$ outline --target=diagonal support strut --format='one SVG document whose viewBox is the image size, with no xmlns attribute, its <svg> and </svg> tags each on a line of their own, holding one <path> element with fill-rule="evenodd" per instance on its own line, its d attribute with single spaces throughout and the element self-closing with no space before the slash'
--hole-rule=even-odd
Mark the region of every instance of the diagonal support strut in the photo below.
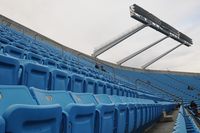
<svg viewBox="0 0 200 133">
<path fill-rule="evenodd" d="M 179 47 L 183 45 L 184 44 L 180 44 L 175 47 L 169 50 L 161 55 L 154 59 L 142 66 L 142 69 L 145 69 L 154 63 L 168 54 Z"/>
<path fill-rule="evenodd" d="M 94 51 L 95 52 L 91 55 L 96 58 L 98 56 L 108 50 L 124 40 L 136 33 L 146 27 L 146 25 L 144 24 L 140 24 L 139 26 L 135 27 L 129 31 L 125 33 L 114 39 L 98 49 Z"/>
<path fill-rule="evenodd" d="M 166 36 L 164 37 L 149 45 L 134 53 L 124 58 L 117 62 L 117 65 L 120 65 L 131 59 L 145 51 L 150 48 L 154 46 L 159 43 L 168 38 L 168 36 Z"/>
</svg>

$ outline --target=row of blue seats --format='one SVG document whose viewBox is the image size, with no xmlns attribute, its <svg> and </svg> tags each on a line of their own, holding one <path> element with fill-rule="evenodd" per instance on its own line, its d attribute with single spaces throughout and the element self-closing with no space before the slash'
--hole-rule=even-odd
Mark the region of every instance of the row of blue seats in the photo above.
<svg viewBox="0 0 200 133">
<path fill-rule="evenodd" d="M 0 45 L 4 46 L 11 45 L 15 47 L 16 48 L 10 47 L 6 47 L 4 51 L 2 46 L 2 52 L 4 52 L 7 54 L 9 54 L 18 58 L 27 58 L 27 59 L 36 61 L 38 63 L 60 68 L 73 71 L 74 72 L 83 74 L 83 75 L 92 77 L 107 81 L 114 83 L 118 83 L 119 82 L 127 87 L 128 87 L 128 84 L 119 80 L 116 82 L 114 78 L 107 71 L 107 73 L 94 69 L 94 64 L 92 69 L 91 64 L 90 62 L 89 65 L 88 65 L 81 60 L 83 59 L 77 59 L 77 57 L 67 52 L 59 50 L 59 49 L 51 45 L 45 44 L 14 30 L 8 27 L 1 25 L 0 24 L 1 34 L 0 41 Z M 68 58 L 70 57 L 74 57 L 72 59 Z M 14 49 L 17 48 L 19 49 Z M 61 62 L 63 63 L 58 63 Z"/>
<path fill-rule="evenodd" d="M 49 67 L 53 67 L 65 70 L 70 71 L 87 76 L 104 80 L 105 81 L 106 81 L 114 82 L 115 81 L 104 74 L 103 76 L 99 71 L 93 69 L 89 69 L 89 68 L 77 63 L 78 62 L 72 62 L 61 59 L 49 58 L 46 55 L 46 53 L 44 53 L 41 55 L 37 53 L 33 53 L 32 51 L 25 51 L 14 46 L 8 45 L 2 45 L 0 42 L 0 50 L 2 54 L 8 55 L 22 60 L 23 59 L 25 59 L 33 61 L 33 62 L 49 66 Z"/>
<path fill-rule="evenodd" d="M 80 63 L 82 59 L 77 59 L 71 60 L 74 62 L 69 63 L 68 58 L 67 61 L 63 60 L 63 54 L 63 52 L 66 53 L 66 52 L 59 50 L 50 45 L 45 45 L 42 43 L 23 34 L 23 35 L 19 34 L 15 31 L 11 29 L 8 27 L 3 26 L 3 32 L 1 32 L 0 42 L 3 44 L 2 48 L 2 52 L 21 59 L 22 58 L 26 58 L 30 60 L 34 61 L 38 63 L 47 65 L 51 67 L 56 67 L 60 69 L 67 70 L 80 74 L 91 77 L 99 79 L 104 81 L 111 82 L 115 84 L 120 82 L 121 84 L 120 80 L 119 79 L 116 83 L 115 79 L 114 79 L 106 73 L 106 74 L 102 72 L 95 69 L 84 67 L 86 66 Z M 121 82 L 126 87 L 133 86 L 125 82 Z M 71 56 L 73 55 L 68 53 L 69 54 L 64 54 L 64 55 L 68 55 Z M 56 57 L 54 53 L 61 53 L 58 55 L 56 54 Z M 53 51 L 48 50 L 50 47 Z M 59 62 L 64 62 L 62 63 L 57 63 Z M 14 32 L 14 37 L 13 35 Z"/>
<path fill-rule="evenodd" d="M 2 33 L 0 35 L 0 45 L 5 46 L 11 45 L 16 47 L 19 49 L 10 49 L 14 52 L 13 53 L 16 51 L 18 53 L 15 53 L 18 57 L 22 58 L 28 53 L 33 53 L 41 56 L 36 56 L 37 62 L 41 63 L 43 61 L 40 59 L 39 58 L 43 57 L 48 58 L 54 61 L 55 62 L 63 62 L 63 61 L 68 64 L 75 65 L 76 65 L 76 67 L 80 65 L 80 69 L 81 68 L 85 65 L 79 63 L 82 61 L 72 60 L 70 60 L 61 54 L 59 56 L 55 54 L 55 52 L 54 51 L 46 52 L 49 51 L 45 48 L 41 48 L 41 46 L 39 45 L 34 45 L 39 43 L 40 42 L 36 43 L 35 42 L 33 43 L 32 41 L 37 41 L 35 40 L 29 41 L 17 40 L 13 37 L 14 36 L 10 37 L 7 35 L 1 35 Z M 57 52 L 60 53 L 64 53 L 61 51 Z M 24 35 L 23 35 L 24 37 L 26 36 Z M 50 46 L 51 45 L 47 46 L 50 47 Z M 67 55 L 69 55 L 68 53 Z M 72 54 L 71 55 L 72 57 Z"/>
<path fill-rule="evenodd" d="M 54 91 L 42 90 L 35 88 L 31 87 L 30 89 L 24 86 L 12 86 L 0 85 L 0 133 L 6 133 L 10 132 L 15 133 L 29 132 L 40 133 L 59 133 L 57 132 L 78 133 L 82 132 L 89 133 L 106 133 L 104 132 L 113 133 L 122 133 L 135 131 L 136 132 L 142 129 L 160 117 L 162 109 L 161 105 L 156 103 L 151 100 L 142 99 L 119 96 L 114 95 L 110 96 L 106 94 L 98 94 L 94 95 L 90 93 L 75 93 L 64 91 Z"/>
<path fill-rule="evenodd" d="M 59 50 L 55 50 L 59 53 L 60 53 L 60 56 L 55 56 L 55 51 L 49 51 L 49 53 L 46 53 L 45 50 L 48 51 L 48 48 L 58 49 L 56 48 L 51 45 L 46 44 L 44 48 L 43 45 L 43 43 L 31 38 L 23 34 L 24 35 L 20 35 L 20 37 L 17 41 L 16 37 L 11 36 L 10 38 L 9 35 L 4 36 L 6 35 L 0 37 L 0 43 L 4 44 L 5 45 L 12 44 L 14 46 L 20 48 L 18 49 L 26 50 L 33 53 L 38 54 L 38 51 L 42 56 L 47 57 L 48 57 L 48 54 L 50 54 L 50 56 L 56 57 L 55 60 L 60 60 L 61 62 L 61 59 L 65 59 L 65 55 L 66 57 L 73 57 L 72 59 L 68 58 L 67 59 L 68 62 L 73 61 L 73 63 L 77 63 L 82 66 L 86 66 L 90 67 L 93 66 L 94 68 L 94 63 L 92 66 L 88 61 L 81 59 L 77 59 L 77 57 L 72 54 L 71 54 L 68 52 L 63 51 Z M 11 28 L 3 26 L 5 31 L 9 30 L 12 34 L 12 32 L 16 33 Z M 26 39 L 24 41 L 19 39 L 24 38 L 28 38 L 27 37 L 29 38 L 27 42 Z M 96 72 L 95 68 L 94 71 L 92 72 Z M 49 47 L 47 48 L 46 49 L 47 45 Z M 42 49 L 39 47 L 43 47 Z M 29 48 L 24 48 L 27 47 Z"/>
<path fill-rule="evenodd" d="M 69 53 L 69 52 L 62 51 L 62 50 L 51 45 L 40 42 L 28 36 L 15 31 L 8 27 L 1 25 L 0 26 L 0 42 L 2 42 L 4 44 L 10 44 L 15 45 L 15 46 L 20 48 L 21 49 L 31 51 L 34 53 L 38 53 L 38 52 L 45 56 L 48 55 L 53 57 L 57 57 L 58 61 L 61 58 L 66 57 L 68 61 L 72 61 L 82 63 L 80 64 L 91 66 L 91 62 L 90 64 L 88 61 L 80 60 L 75 56 L 74 55 Z"/>
<path fill-rule="evenodd" d="M 45 66 L 37 64 L 31 63 L 25 63 L 21 66 L 20 63 L 17 59 L 9 57 L 2 55 L 0 55 L 0 85 L 21 85 L 19 84 L 25 85 L 29 87 L 36 87 L 41 89 L 58 90 L 67 90 L 75 92 L 88 92 L 96 94 L 101 94 L 118 95 L 123 96 L 136 97 L 137 94 L 133 91 L 111 83 L 107 82 L 103 82 L 103 81 L 92 78 L 82 76 L 78 74 L 72 73 L 67 73 L 66 71 L 62 71 L 57 69 L 49 68 Z"/>
<path fill-rule="evenodd" d="M 173 133 L 200 133 L 200 130 L 199 129 L 194 122 L 191 117 L 191 116 L 188 115 L 185 111 L 184 107 L 182 105 L 179 110 L 179 111 L 176 121 L 174 128 L 174 129 Z"/>
<path fill-rule="evenodd" d="M 0 34 L 4 39 L 5 37 L 4 42 L 7 43 L 18 42 L 22 44 L 23 45 L 25 46 L 23 48 L 27 49 L 26 48 L 26 47 L 29 48 L 29 46 L 35 48 L 33 47 L 37 47 L 39 49 L 44 49 L 46 51 L 53 52 L 55 56 L 56 55 L 60 55 L 61 51 L 60 52 L 59 48 L 54 47 L 47 44 L 45 44 L 36 40 L 29 36 L 25 35 L 24 34 L 13 29 L 4 25 L 0 25 Z"/>
</svg>

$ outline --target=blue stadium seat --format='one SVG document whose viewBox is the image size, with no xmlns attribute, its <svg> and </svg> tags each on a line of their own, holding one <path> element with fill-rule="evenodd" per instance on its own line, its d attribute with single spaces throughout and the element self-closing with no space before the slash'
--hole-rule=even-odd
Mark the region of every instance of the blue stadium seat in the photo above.
<svg viewBox="0 0 200 133">
<path fill-rule="evenodd" d="M 30 53 L 27 54 L 27 59 L 32 60 L 30 61 L 36 62 L 40 64 L 44 63 L 43 62 L 42 57 L 36 54 L 30 52 Z"/>
<path fill-rule="evenodd" d="M 110 97 L 106 94 L 99 94 L 95 95 L 96 98 L 99 103 L 104 104 L 115 104 L 115 117 L 114 132 L 119 133 L 125 133 L 126 131 L 126 116 L 127 118 L 126 114 L 127 110 L 126 112 L 126 104 L 122 103 L 114 102 L 111 101 Z"/>
<path fill-rule="evenodd" d="M 71 67 L 65 64 L 61 63 L 58 65 L 58 68 L 62 70 L 69 71 L 71 70 Z"/>
<path fill-rule="evenodd" d="M 12 57 L 23 59 L 24 57 L 24 51 L 20 49 L 10 45 L 6 46 L 4 48 L 4 53 L 10 56 L 14 56 Z"/>
<path fill-rule="evenodd" d="M 4 56 L 5 55 L 0 55 L 0 85 L 14 85 L 18 84 L 18 73 L 20 68 L 20 64 L 19 64 L 18 60 L 17 60 L 13 58 Z"/>
<path fill-rule="evenodd" d="M 143 121 L 142 125 L 148 124 L 150 121 L 151 117 L 150 113 L 151 115 L 151 104 L 149 104 L 149 100 L 143 99 L 138 99 L 138 101 L 142 107 L 143 109 Z"/>
<path fill-rule="evenodd" d="M 130 102 L 134 104 L 135 104 L 136 110 L 137 110 L 136 113 L 137 117 L 136 122 L 137 120 L 136 125 L 136 129 L 140 128 L 140 127 L 144 126 L 145 120 L 146 119 L 145 114 L 145 109 L 143 104 L 139 102 L 138 98 L 129 98 L 131 97 L 128 98 L 129 102 Z"/>
<path fill-rule="evenodd" d="M 124 95 L 122 95 L 128 97 L 128 91 L 125 87 L 124 89 L 123 92 L 124 90 Z"/>
<path fill-rule="evenodd" d="M 119 95 L 119 88 L 116 84 L 115 86 L 114 84 L 113 91 L 112 95 Z"/>
<path fill-rule="evenodd" d="M 13 42 L 12 45 L 18 48 L 23 50 L 27 50 L 27 46 L 25 46 L 19 43 L 15 42 Z"/>
<path fill-rule="evenodd" d="M 59 133 L 59 129 L 62 117 L 62 114 L 61 107 L 58 105 L 38 106 L 35 101 L 32 97 L 28 89 L 24 86 L 0 86 L 0 114 L 5 120 L 6 127 L 5 132 L 8 133 L 32 133 Z"/>
<path fill-rule="evenodd" d="M 120 120 L 120 124 L 119 122 L 117 126 L 119 128 L 119 132 L 122 133 L 126 132 L 127 130 L 128 125 L 127 116 L 127 104 L 122 102 L 119 96 L 113 95 L 111 96 L 109 96 L 112 102 L 116 105 L 118 110 L 119 110 L 118 113 L 118 117 L 119 115 L 121 122 Z"/>
<path fill-rule="evenodd" d="M 87 77 L 89 76 L 88 70 L 87 72 L 84 68 L 84 70 L 81 70 L 80 73 L 81 74 Z"/>
<path fill-rule="evenodd" d="M 42 105 L 59 104 L 61 105 L 63 112 L 63 122 L 62 122 L 64 130 L 63 128 L 63 130 L 68 133 L 81 133 L 79 132 L 88 133 L 94 133 L 94 126 L 95 110 L 95 106 L 92 104 L 75 104 L 75 102 L 74 100 L 69 93 L 70 92 L 62 91 L 51 91 L 41 90 L 31 87 L 31 89 L 38 103 Z"/>
<path fill-rule="evenodd" d="M 47 66 L 56 68 L 57 66 L 57 64 L 54 60 L 50 59 L 48 59 L 48 58 L 44 60 L 44 65 L 48 65 Z"/>
<path fill-rule="evenodd" d="M 5 37 L 0 36 L 0 44 L 5 45 L 7 45 L 11 42 L 9 40 L 4 38 Z"/>
<path fill-rule="evenodd" d="M 37 47 L 33 48 L 29 48 L 29 52 L 35 54 L 36 55 L 40 55 L 40 52 Z M 30 47 L 31 47 L 31 46 L 30 45 Z"/>
<path fill-rule="evenodd" d="M 95 98 L 91 93 L 71 93 L 76 102 L 82 104 L 94 104 L 96 105 L 96 109 L 95 126 L 95 133 L 112 133 L 114 130 L 114 113 L 115 109 L 114 104 L 106 104 L 98 103 Z"/>
<path fill-rule="evenodd" d="M 105 82 L 98 80 L 96 82 L 96 94 L 105 94 Z"/>
<path fill-rule="evenodd" d="M 71 67 L 71 70 L 73 73 L 80 74 L 80 70 L 76 67 Z"/>
<path fill-rule="evenodd" d="M 84 92 L 84 77 L 80 75 L 76 74 L 72 74 L 70 77 L 70 81 L 71 79 L 70 84 L 70 91 L 74 92 L 78 92 L 79 93 Z"/>
<path fill-rule="evenodd" d="M 51 73 L 50 80 L 50 89 L 53 90 L 68 90 L 69 84 L 69 78 L 67 73 L 63 71 L 59 70 L 55 69 L 57 70 L 53 70 Z"/>
<path fill-rule="evenodd" d="M 36 87 L 42 89 L 47 89 L 48 87 L 49 74 L 49 70 L 48 67 L 43 66 L 38 64 L 28 63 L 24 65 L 24 69 L 22 79 L 22 84 L 27 86 L 30 87 Z"/>
<path fill-rule="evenodd" d="M 85 87 L 85 92 L 91 93 L 95 94 L 96 92 L 95 88 L 96 82 L 95 84 L 95 79 L 87 77 L 85 79 L 84 89 Z"/>
<path fill-rule="evenodd" d="M 124 96 L 124 89 L 121 87 L 119 87 L 119 93 L 118 91 L 119 96 Z"/>
<path fill-rule="evenodd" d="M 186 125 L 185 120 L 182 114 L 180 113 L 178 113 L 178 114 L 174 128 L 174 129 L 173 133 L 187 133 Z"/>
<path fill-rule="evenodd" d="M 131 132 L 136 131 L 136 127 L 137 117 L 137 111 L 136 113 L 137 110 L 135 104 L 130 102 L 127 97 L 123 96 L 121 96 L 120 99 L 121 99 L 123 103 L 127 104 L 127 128 L 128 132 Z"/>
<path fill-rule="evenodd" d="M 25 47 L 29 47 L 30 45 L 30 43 L 26 41 L 25 42 L 22 38 L 21 40 L 17 40 L 16 43 L 17 43 L 24 46 Z"/>
<path fill-rule="evenodd" d="M 105 88 L 105 94 L 112 95 L 113 91 L 113 85 L 109 83 L 106 83 Z"/>
</svg>

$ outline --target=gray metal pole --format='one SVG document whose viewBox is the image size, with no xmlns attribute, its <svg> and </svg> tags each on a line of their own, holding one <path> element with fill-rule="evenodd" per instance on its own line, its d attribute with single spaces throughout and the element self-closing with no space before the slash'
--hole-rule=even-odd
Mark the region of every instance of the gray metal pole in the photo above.
<svg viewBox="0 0 200 133">
<path fill-rule="evenodd" d="M 107 43 L 103 46 L 94 51 L 95 52 L 91 55 L 94 57 L 96 57 L 103 53 L 114 46 L 126 39 L 132 35 L 136 33 L 146 27 L 146 25 L 144 24 L 140 24 L 139 26 L 135 27 L 129 31 L 123 34 L 118 37 Z"/>
<path fill-rule="evenodd" d="M 168 38 L 168 36 L 166 36 L 164 37 L 149 45 L 134 53 L 122 59 L 115 64 L 120 65 L 129 60 L 143 52 L 152 47 L 164 40 Z"/>
<path fill-rule="evenodd" d="M 146 69 L 146 68 L 154 63 L 160 59 L 168 54 L 182 45 L 184 44 L 180 44 L 175 47 L 166 52 L 154 59 L 142 66 L 142 69 Z"/>
</svg>

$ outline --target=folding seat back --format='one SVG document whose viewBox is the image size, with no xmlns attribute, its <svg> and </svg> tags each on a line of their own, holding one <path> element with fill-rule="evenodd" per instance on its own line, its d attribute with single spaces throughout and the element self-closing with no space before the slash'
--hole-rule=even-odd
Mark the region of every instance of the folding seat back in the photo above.
<svg viewBox="0 0 200 133">
<path fill-rule="evenodd" d="M 128 132 L 132 132 L 136 130 L 137 115 L 136 112 L 137 111 L 134 103 L 131 103 L 128 99 L 128 97 L 122 96 L 119 98 L 123 101 L 121 102 L 128 104 L 128 108 L 127 113 L 128 111 L 127 119 L 128 125 L 127 129 L 128 127 Z"/>
<path fill-rule="evenodd" d="M 24 86 L 0 86 L 0 107 L 1 105 L 0 111 L 0 115 L 2 115 L 6 122 L 6 127 L 5 132 L 19 133 L 26 132 L 45 133 L 43 132 L 50 133 L 59 133 L 59 128 L 62 116 L 61 113 L 61 108 L 59 105 L 43 106 L 38 106 L 35 101 L 32 97 L 28 89 Z"/>
<path fill-rule="evenodd" d="M 137 112 L 138 110 L 137 115 L 141 118 L 136 120 L 138 120 L 137 123 L 138 125 L 136 126 L 144 126 L 144 125 L 146 121 L 146 106 L 141 99 L 137 98 L 132 98 L 135 103 L 136 101 L 137 108 Z"/>
<path fill-rule="evenodd" d="M 7 39 L 1 36 L 0 37 L 0 44 L 5 45 L 11 44 L 9 43 L 11 42 Z"/>
<path fill-rule="evenodd" d="M 0 114 L 1 115 L 5 112 L 8 107 L 14 104 L 21 104 L 36 105 L 36 101 L 34 101 L 29 92 L 27 88 L 23 86 L 12 85 L 8 86 L 0 85 L 0 102 L 1 100 L 0 105 L 1 105 Z"/>
<path fill-rule="evenodd" d="M 80 74 L 80 70 L 76 67 L 73 67 L 72 65 L 71 70 L 71 71 L 77 74 Z"/>
<path fill-rule="evenodd" d="M 36 87 L 40 89 L 47 89 L 48 87 L 49 73 L 49 69 L 47 67 L 37 64 L 28 63 L 24 65 L 24 70 L 22 80 L 22 84 L 27 86 L 30 87 Z"/>
<path fill-rule="evenodd" d="M 95 97 L 98 103 L 108 104 L 112 104 L 112 102 L 107 94 L 96 94 Z"/>
<path fill-rule="evenodd" d="M 95 87 L 96 83 L 94 79 L 88 77 L 86 78 L 85 79 L 85 85 L 84 83 L 85 92 L 91 93 L 95 94 L 96 92 Z"/>
<path fill-rule="evenodd" d="M 127 120 L 127 105 L 123 103 L 119 97 L 120 96 L 113 95 L 111 96 L 109 96 L 109 97 L 113 103 L 117 106 L 117 113 L 118 119 L 117 128 L 117 132 L 121 132 L 120 133 L 128 131 L 127 130 L 127 123 L 128 125 Z"/>
<path fill-rule="evenodd" d="M 124 96 L 128 97 L 128 90 L 126 89 L 124 89 Z"/>
<path fill-rule="evenodd" d="M 95 110 L 95 106 L 92 104 L 75 104 L 75 100 L 74 100 L 69 92 L 58 90 L 60 91 L 54 91 L 40 90 L 35 88 L 31 88 L 33 94 L 37 100 L 38 103 L 42 105 L 59 104 L 62 106 L 63 112 L 63 125 L 64 130 L 62 132 L 78 133 L 82 132 L 89 133 L 94 133 L 94 126 Z"/>
<path fill-rule="evenodd" d="M 25 47 L 29 47 L 30 46 L 28 42 L 23 40 L 22 40 L 15 41 L 21 45 L 23 45 Z"/>
<path fill-rule="evenodd" d="M 119 89 L 117 85 L 114 85 L 113 90 L 112 96 L 113 95 L 119 95 Z"/>
<path fill-rule="evenodd" d="M 83 75 L 88 77 L 89 75 L 89 74 L 86 70 L 82 70 L 79 72 Z"/>
<path fill-rule="evenodd" d="M 84 92 L 84 78 L 80 75 L 76 74 L 72 74 L 71 77 L 71 81 L 70 82 L 71 84 L 70 91 L 75 92 L 79 92 L 77 93 Z"/>
<path fill-rule="evenodd" d="M 40 64 L 42 64 L 43 61 L 41 56 L 38 55 L 34 53 L 29 52 L 31 53 L 28 53 L 27 58 L 28 59 L 34 62 L 36 62 Z"/>
<path fill-rule="evenodd" d="M 15 41 L 13 37 L 12 39 L 12 36 L 8 34 L 4 35 L 4 37 L 5 38 L 10 41 L 10 43 L 14 42 Z"/>
<path fill-rule="evenodd" d="M 44 60 L 44 65 L 48 65 L 47 66 L 56 68 L 57 67 L 57 63 L 53 60 L 47 58 L 47 59 Z"/>
<path fill-rule="evenodd" d="M 112 102 L 117 103 L 123 103 L 119 96 L 113 95 L 114 96 L 109 96 Z"/>
<path fill-rule="evenodd" d="M 20 65 L 18 61 L 19 60 L 13 59 L 15 58 L 8 57 L 1 55 L 0 56 L 0 85 L 14 85 L 18 84 L 18 73 L 20 69 Z"/>
<path fill-rule="evenodd" d="M 75 99 L 77 103 L 86 104 L 95 104 L 96 106 L 96 110 L 95 125 L 95 132 L 103 133 L 108 132 L 113 132 L 114 130 L 114 113 L 115 109 L 113 104 L 106 104 L 98 103 L 94 96 L 90 93 L 72 93 L 73 98 Z"/>
<path fill-rule="evenodd" d="M 150 116 L 150 109 L 148 105 L 147 100 L 143 99 L 138 99 L 138 102 L 142 105 L 143 111 L 143 117 L 144 115 L 143 120 L 143 124 L 142 122 L 143 125 L 147 123 L 148 123 Z"/>
<path fill-rule="evenodd" d="M 34 97 L 38 103 L 38 104 L 43 105 L 59 104 L 60 104 L 60 105 L 64 110 L 65 108 L 68 104 L 75 103 L 75 102 L 69 93 L 70 92 L 63 91 L 65 90 L 60 90 L 50 91 L 38 89 L 34 87 L 30 87 L 31 90 L 34 96 Z"/>
<path fill-rule="evenodd" d="M 105 93 L 109 95 L 112 95 L 113 91 L 113 85 L 109 83 L 106 83 L 105 89 Z"/>
<path fill-rule="evenodd" d="M 42 56 L 41 55 L 41 54 L 39 50 L 37 49 L 30 48 L 29 51 L 30 52 L 34 54 Z"/>
<path fill-rule="evenodd" d="M 130 90 L 127 90 L 127 97 L 131 97 L 131 95 L 132 95 Z"/>
<path fill-rule="evenodd" d="M 84 104 L 92 104 L 97 105 L 98 104 L 94 97 L 91 93 L 71 93 L 73 98 L 74 98 L 77 103 Z"/>
<path fill-rule="evenodd" d="M 4 49 L 4 53 L 13 57 L 23 59 L 24 57 L 24 51 L 20 49 L 9 45 L 10 46 L 6 46 Z"/>
<path fill-rule="evenodd" d="M 18 48 L 23 50 L 27 49 L 27 47 L 23 45 L 19 44 L 21 43 L 13 42 L 12 45 Z"/>
<path fill-rule="evenodd" d="M 55 69 L 57 70 L 53 70 L 51 73 L 50 80 L 50 89 L 53 90 L 68 90 L 69 84 L 69 78 L 67 73 L 63 71 L 59 70 Z"/>
<path fill-rule="evenodd" d="M 99 80 L 97 80 L 96 85 L 96 94 L 105 94 L 105 83 Z"/>
<path fill-rule="evenodd" d="M 124 96 L 124 89 L 121 87 L 119 87 L 119 93 L 118 91 L 119 95 L 120 96 Z"/>
<path fill-rule="evenodd" d="M 67 71 L 70 71 L 71 67 L 65 64 L 62 63 L 61 62 L 58 66 L 59 69 Z"/>
</svg>

